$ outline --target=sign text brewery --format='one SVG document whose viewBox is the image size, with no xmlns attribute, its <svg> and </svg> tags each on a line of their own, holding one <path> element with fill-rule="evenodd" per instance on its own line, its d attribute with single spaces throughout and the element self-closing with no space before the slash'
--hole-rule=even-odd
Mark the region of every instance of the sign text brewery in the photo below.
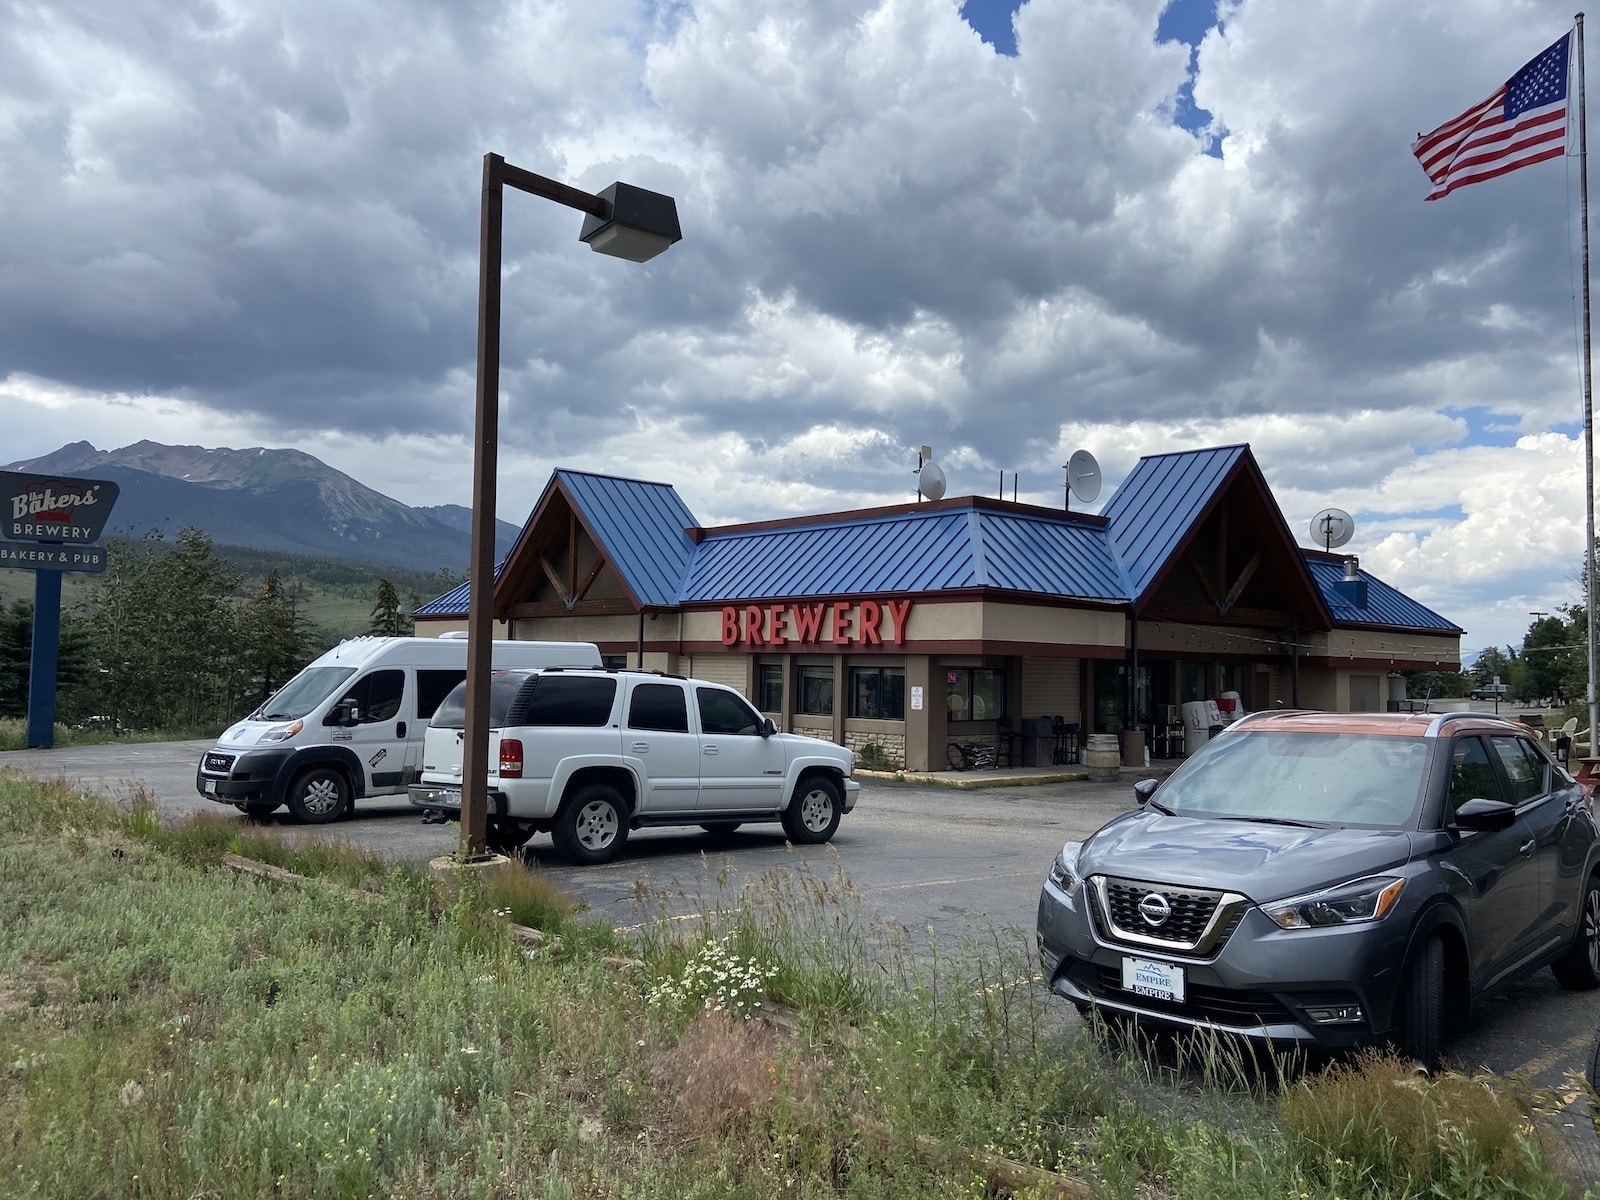
<svg viewBox="0 0 1600 1200">
<path fill-rule="evenodd" d="M 905 643 L 907 622 L 914 600 L 846 600 L 725 606 L 721 611 L 721 641 L 724 646 L 743 645 L 782 647 L 792 644 L 813 645 L 860 646 Z"/>
</svg>

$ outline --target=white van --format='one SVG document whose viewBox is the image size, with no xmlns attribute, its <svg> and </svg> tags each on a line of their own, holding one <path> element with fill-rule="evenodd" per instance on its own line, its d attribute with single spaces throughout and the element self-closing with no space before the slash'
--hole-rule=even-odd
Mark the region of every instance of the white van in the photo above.
<svg viewBox="0 0 1600 1200">
<path fill-rule="evenodd" d="M 310 823 L 333 822 L 348 812 L 357 798 L 406 793 L 407 785 L 416 781 L 426 728 L 440 702 L 466 677 L 468 641 L 462 634 L 436 637 L 361 637 L 345 641 L 313 661 L 247 718 L 226 730 L 198 764 L 196 786 L 201 795 L 260 817 L 286 804 L 297 819 Z M 594 643 L 501 641 L 493 643 L 492 662 L 495 669 L 555 666 L 599 667 L 602 659 Z"/>
</svg>

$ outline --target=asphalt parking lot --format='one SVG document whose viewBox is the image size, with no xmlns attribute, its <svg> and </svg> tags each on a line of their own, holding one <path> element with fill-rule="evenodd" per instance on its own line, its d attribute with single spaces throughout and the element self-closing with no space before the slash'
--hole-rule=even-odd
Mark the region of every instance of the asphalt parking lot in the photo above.
<svg viewBox="0 0 1600 1200">
<path fill-rule="evenodd" d="M 548 836 L 537 837 L 528 847 L 528 862 L 617 926 L 636 925 L 651 912 L 638 893 L 665 898 L 677 913 L 760 882 L 767 873 L 804 869 L 830 880 L 848 880 L 864 920 L 898 922 L 923 946 L 931 936 L 941 948 L 955 948 L 965 939 L 1030 938 L 1042 876 L 1064 841 L 1086 835 L 1133 804 L 1131 772 L 1119 783 L 1065 782 L 971 790 L 870 779 L 864 783 L 859 804 L 827 847 L 790 848 L 777 826 L 748 826 L 730 835 L 711 836 L 696 830 L 643 830 L 633 836 L 620 860 L 598 868 L 574 868 L 552 858 Z M 1542 972 L 1479 1005 L 1470 1029 L 1450 1045 L 1447 1057 L 1465 1069 L 1486 1068 L 1502 1075 L 1521 1074 L 1540 1087 L 1563 1090 L 1569 1073 L 1585 1066 L 1600 1019 L 1600 992 L 1568 993 L 1547 972 Z M 61 777 L 117 800 L 128 801 L 140 788 L 154 796 L 161 812 L 174 817 L 199 811 L 242 823 L 246 819 L 232 808 L 204 799 L 194 789 L 195 764 L 209 742 L 192 741 L 19 751 L 0 754 L 0 766 L 45 778 Z M 299 827 L 281 811 L 271 828 L 288 837 L 337 837 L 399 861 L 426 861 L 456 848 L 457 826 L 424 826 L 408 804 L 368 801 L 351 818 L 331 827 Z"/>
</svg>

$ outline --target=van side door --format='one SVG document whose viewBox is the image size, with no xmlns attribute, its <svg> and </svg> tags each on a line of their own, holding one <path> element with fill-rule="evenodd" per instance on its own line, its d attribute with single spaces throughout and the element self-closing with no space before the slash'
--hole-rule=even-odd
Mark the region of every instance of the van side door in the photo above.
<svg viewBox="0 0 1600 1200">
<path fill-rule="evenodd" d="M 364 777 L 360 784 L 365 795 L 392 794 L 403 790 L 406 771 L 407 736 L 415 718 L 414 685 L 407 680 L 411 672 L 403 668 L 384 668 L 360 674 L 343 692 L 324 720 L 330 729 L 332 744 L 348 746 L 361 761 Z M 354 720 L 346 720 L 342 714 L 354 709 Z"/>
</svg>

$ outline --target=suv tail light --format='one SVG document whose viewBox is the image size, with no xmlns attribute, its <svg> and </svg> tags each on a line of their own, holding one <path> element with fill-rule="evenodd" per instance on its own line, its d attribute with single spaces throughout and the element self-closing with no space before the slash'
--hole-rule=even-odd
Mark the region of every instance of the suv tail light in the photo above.
<svg viewBox="0 0 1600 1200">
<path fill-rule="evenodd" d="M 519 739 L 503 738 L 500 743 L 499 752 L 499 774 L 501 778 L 522 778 L 524 760 L 522 743 Z"/>
</svg>

